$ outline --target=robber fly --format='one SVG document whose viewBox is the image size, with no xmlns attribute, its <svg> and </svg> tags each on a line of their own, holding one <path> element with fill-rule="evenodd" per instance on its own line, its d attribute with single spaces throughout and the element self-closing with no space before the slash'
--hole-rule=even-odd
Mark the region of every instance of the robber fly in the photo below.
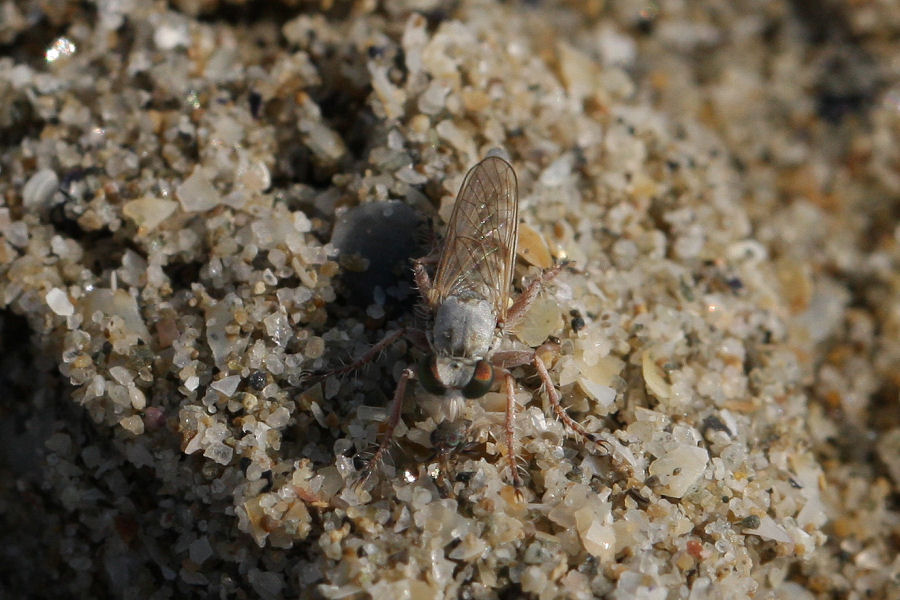
<svg viewBox="0 0 900 600">
<path fill-rule="evenodd" d="M 547 392 L 553 410 L 571 429 L 595 443 L 601 442 L 568 416 L 560 404 L 559 395 L 538 352 L 532 349 L 520 351 L 497 351 L 506 332 L 521 320 L 543 286 L 557 276 L 563 265 L 548 269 L 525 289 L 513 303 L 509 302 L 516 256 L 518 216 L 518 195 L 516 175 L 511 165 L 501 157 L 490 155 L 468 171 L 457 197 L 433 278 L 429 277 L 423 258 L 414 262 L 414 276 L 422 298 L 433 316 L 431 330 L 426 332 L 428 351 L 415 370 L 407 367 L 402 373 L 395 392 L 383 439 L 361 475 L 360 481 L 365 481 L 386 452 L 400 418 L 407 383 L 416 377 L 426 391 L 443 399 L 444 419 L 432 433 L 431 442 L 438 454 L 446 455 L 466 444 L 466 427 L 457 418 L 461 404 L 468 399 L 480 398 L 490 391 L 497 377 L 502 377 L 507 401 L 505 425 L 507 456 L 514 486 L 522 486 L 515 454 L 515 384 L 509 369 L 529 363 L 533 364 Z M 353 369 L 370 360 L 386 346 L 405 334 L 406 329 L 395 332 L 377 344 L 359 360 L 341 371 Z"/>
</svg>

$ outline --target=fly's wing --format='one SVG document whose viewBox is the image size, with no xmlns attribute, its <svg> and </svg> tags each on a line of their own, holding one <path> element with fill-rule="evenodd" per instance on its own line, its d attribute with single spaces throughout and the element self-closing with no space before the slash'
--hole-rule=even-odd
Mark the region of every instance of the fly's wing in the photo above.
<svg viewBox="0 0 900 600">
<path fill-rule="evenodd" d="M 488 300 L 501 320 L 505 319 L 516 252 L 518 198 L 516 177 L 512 166 L 502 158 L 490 156 L 477 164 L 468 172 L 455 202 L 433 284 L 433 299 L 437 305 L 449 296 L 478 297 Z"/>
</svg>

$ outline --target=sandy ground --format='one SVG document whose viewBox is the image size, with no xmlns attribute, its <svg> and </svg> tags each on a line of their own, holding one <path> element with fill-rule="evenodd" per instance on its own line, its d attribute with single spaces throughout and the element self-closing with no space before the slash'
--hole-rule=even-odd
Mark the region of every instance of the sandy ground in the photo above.
<svg viewBox="0 0 900 600">
<path fill-rule="evenodd" d="M 435 1 L 281 2 L 0 1 L 0 361 L 0 517 L 7 542 L 0 549 L 0 591 L 11 597 L 234 598 L 900 598 L 900 379 L 900 15 L 889 2 L 517 2 Z M 569 261 L 516 328 L 501 335 L 504 350 L 539 347 L 569 415 L 601 443 L 590 443 L 555 418 L 541 379 L 532 366 L 514 368 L 519 494 L 507 461 L 502 388 L 460 405 L 466 448 L 437 461 L 431 441 L 446 406 L 411 381 L 389 455 L 362 486 L 353 484 L 381 436 L 398 379 L 424 356 L 414 336 L 400 339 L 356 373 L 320 380 L 310 375 L 345 365 L 393 330 L 427 328 L 408 261 L 439 249 L 463 175 L 493 147 L 505 152 L 517 174 L 520 224 L 512 299 L 552 264 Z"/>
</svg>

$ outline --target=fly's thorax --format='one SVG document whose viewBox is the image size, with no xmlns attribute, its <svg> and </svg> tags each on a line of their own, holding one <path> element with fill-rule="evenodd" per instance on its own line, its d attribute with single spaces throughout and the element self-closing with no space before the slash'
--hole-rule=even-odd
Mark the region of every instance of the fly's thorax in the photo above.
<svg viewBox="0 0 900 600">
<path fill-rule="evenodd" d="M 497 316 L 492 306 L 487 300 L 473 295 L 470 299 L 457 296 L 448 296 L 438 307 L 435 314 L 432 341 L 436 354 L 440 357 L 483 358 L 489 353 L 494 338 L 497 321 Z M 445 381 L 446 386 L 451 383 Z M 468 376 L 472 374 L 470 369 Z"/>
</svg>

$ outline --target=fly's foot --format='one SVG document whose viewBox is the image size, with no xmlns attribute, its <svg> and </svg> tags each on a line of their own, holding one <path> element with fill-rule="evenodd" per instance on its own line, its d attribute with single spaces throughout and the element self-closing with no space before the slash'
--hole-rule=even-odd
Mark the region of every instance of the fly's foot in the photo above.
<svg viewBox="0 0 900 600">
<path fill-rule="evenodd" d="M 585 438 L 596 445 L 599 449 L 601 456 L 611 456 L 612 452 L 612 446 L 610 442 L 602 438 L 598 434 L 592 433 L 587 433 Z"/>
</svg>

